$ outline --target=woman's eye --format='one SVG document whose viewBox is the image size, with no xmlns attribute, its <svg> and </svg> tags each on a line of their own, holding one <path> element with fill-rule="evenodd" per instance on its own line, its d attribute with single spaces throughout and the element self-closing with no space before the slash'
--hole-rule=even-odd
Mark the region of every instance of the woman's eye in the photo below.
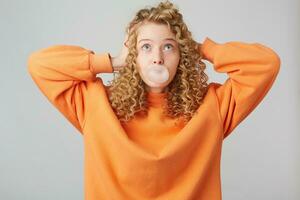
<svg viewBox="0 0 300 200">
<path fill-rule="evenodd" d="M 144 44 L 142 47 L 142 49 L 148 50 L 150 47 L 150 45 L 148 44 Z M 148 48 L 145 48 L 146 47 Z"/>
<path fill-rule="evenodd" d="M 170 47 L 166 50 L 171 49 L 173 48 L 173 45 L 171 44 L 166 44 L 165 47 Z"/>
</svg>

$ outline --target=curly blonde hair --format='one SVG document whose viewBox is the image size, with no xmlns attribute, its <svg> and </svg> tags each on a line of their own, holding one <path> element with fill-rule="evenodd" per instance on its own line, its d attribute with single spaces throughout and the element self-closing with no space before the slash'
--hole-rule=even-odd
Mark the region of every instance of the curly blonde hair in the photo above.
<svg viewBox="0 0 300 200">
<path fill-rule="evenodd" d="M 182 14 L 178 10 L 169 0 L 159 3 L 157 7 L 144 8 L 138 11 L 133 19 L 126 28 L 128 35 L 128 54 L 126 60 L 126 66 L 120 69 L 118 76 L 115 75 L 108 88 L 109 100 L 115 113 L 121 122 L 126 122 L 133 118 L 136 113 L 142 116 L 147 115 L 148 107 L 146 86 L 138 73 L 136 65 L 137 51 L 136 47 L 137 39 L 137 29 L 145 22 L 151 22 L 168 25 L 169 29 L 173 32 L 179 45 L 180 55 L 180 61 L 174 78 L 168 86 L 166 98 L 166 106 L 164 106 L 164 114 L 173 119 L 182 117 L 185 122 L 189 121 L 202 103 L 204 97 L 207 91 L 208 83 L 207 85 L 208 77 L 204 72 L 206 67 L 205 63 L 201 61 L 202 56 L 200 51 L 201 45 L 194 41 L 191 34 L 183 20 Z"/>
</svg>

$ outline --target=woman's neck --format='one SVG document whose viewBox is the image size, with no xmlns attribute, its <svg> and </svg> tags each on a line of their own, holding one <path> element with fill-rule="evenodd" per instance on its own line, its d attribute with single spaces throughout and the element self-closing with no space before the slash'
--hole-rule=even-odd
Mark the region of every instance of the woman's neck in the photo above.
<svg viewBox="0 0 300 200">
<path fill-rule="evenodd" d="M 152 87 L 146 86 L 146 88 L 147 92 L 156 93 L 163 93 L 167 92 L 169 88 L 168 87 L 162 88 Z"/>
</svg>

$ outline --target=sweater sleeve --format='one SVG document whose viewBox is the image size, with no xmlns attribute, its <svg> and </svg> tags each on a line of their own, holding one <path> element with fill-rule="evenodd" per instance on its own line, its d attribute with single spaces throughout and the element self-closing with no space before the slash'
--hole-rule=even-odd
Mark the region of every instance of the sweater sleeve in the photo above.
<svg viewBox="0 0 300 200">
<path fill-rule="evenodd" d="M 49 47 L 41 49 L 30 54 L 27 63 L 28 67 L 28 71 L 35 83 L 41 91 L 47 98 L 75 127 L 81 134 L 83 134 L 82 130 L 85 122 L 86 105 L 87 84 L 94 82 L 100 79 L 100 83 L 103 84 L 101 78 L 95 76 L 98 73 L 109 73 L 113 72 L 112 66 L 109 53 L 96 54 L 92 51 L 79 46 L 67 45 L 54 45 Z"/>
<path fill-rule="evenodd" d="M 255 107 L 259 104 L 270 89 L 279 71 L 281 62 L 279 56 L 270 48 L 258 43 L 249 43 L 233 41 L 222 44 L 218 43 L 207 37 L 206 37 L 200 49 L 204 59 L 210 61 L 213 65 L 215 71 L 222 73 L 227 73 L 228 77 L 223 84 L 217 83 L 213 83 L 219 105 L 219 112 L 221 120 L 223 124 L 223 140 L 227 137 L 241 121 L 253 111 Z"/>
</svg>

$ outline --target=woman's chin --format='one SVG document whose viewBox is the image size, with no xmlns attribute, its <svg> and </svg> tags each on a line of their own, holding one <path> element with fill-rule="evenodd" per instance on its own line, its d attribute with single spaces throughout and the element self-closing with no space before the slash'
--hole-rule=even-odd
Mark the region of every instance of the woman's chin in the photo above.
<svg viewBox="0 0 300 200">
<path fill-rule="evenodd" d="M 146 84 L 150 87 L 157 88 L 162 88 L 166 87 L 167 82 L 160 83 L 151 81 L 148 80 Z"/>
</svg>

